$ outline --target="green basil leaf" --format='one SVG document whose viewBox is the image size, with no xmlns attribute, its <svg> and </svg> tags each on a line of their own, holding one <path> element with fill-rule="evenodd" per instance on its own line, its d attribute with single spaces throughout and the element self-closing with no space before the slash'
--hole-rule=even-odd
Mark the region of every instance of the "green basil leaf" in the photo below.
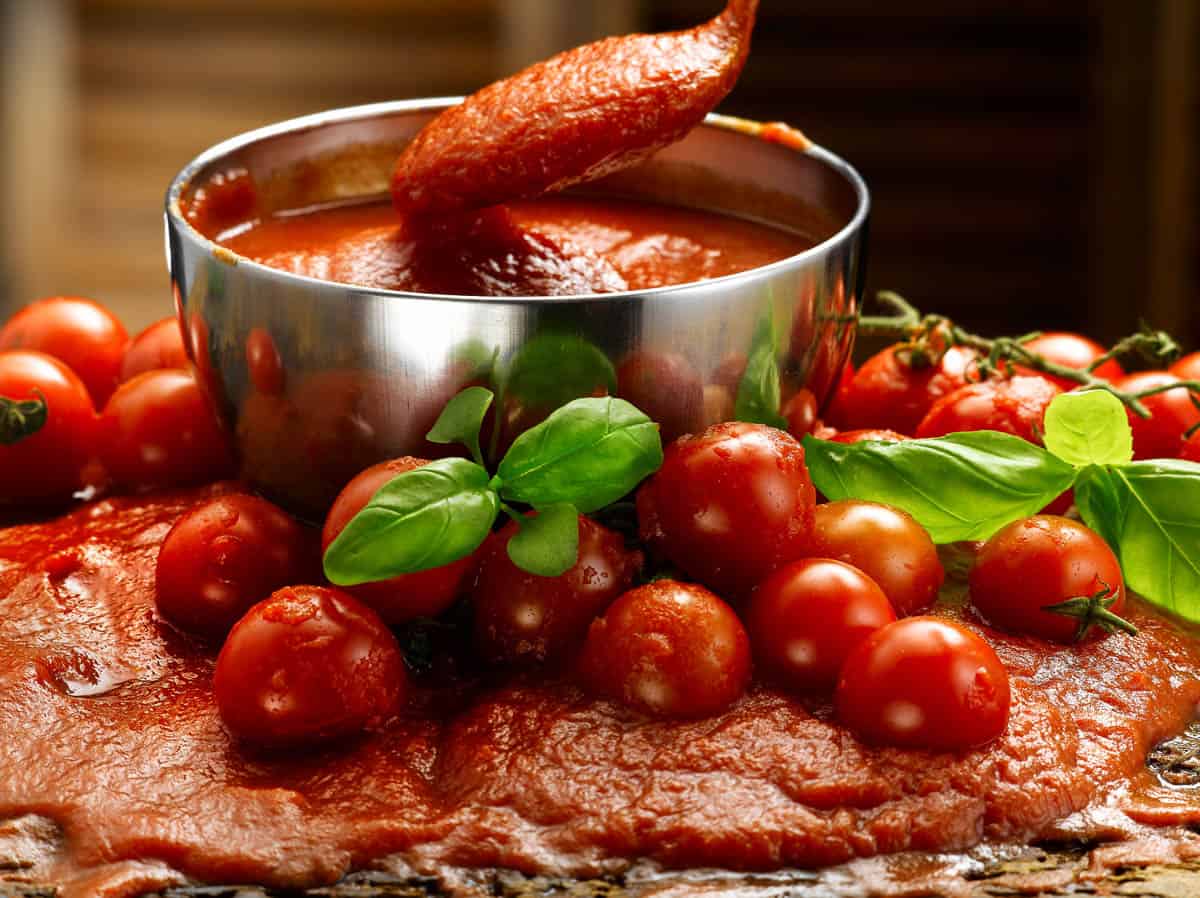
<svg viewBox="0 0 1200 898">
<path fill-rule="evenodd" d="M 394 576 L 439 567 L 467 556 L 485 540 L 499 511 L 499 499 L 489 485 L 489 475 L 483 467 L 464 459 L 449 457 L 401 474 L 384 485 L 349 523 L 329 547 L 324 556 L 325 574 L 334 585 L 347 586 L 387 579 Z"/>
<path fill-rule="evenodd" d="M 594 395 L 598 392 L 615 393 L 617 389 L 617 375 L 612 362 L 596 345 L 574 334 L 544 333 L 534 338 L 520 349 L 508 365 L 503 393 L 527 406 L 549 409 L 555 409 L 574 399 Z"/>
<path fill-rule="evenodd" d="M 458 393 L 448 402 L 433 427 L 425 437 L 428 441 L 440 444 L 460 443 L 468 447 L 477 463 L 482 464 L 482 455 L 479 443 L 479 434 L 485 417 L 493 401 L 492 391 L 474 385 Z"/>
<path fill-rule="evenodd" d="M 1085 522 L 1109 541 L 1121 562 L 1127 586 L 1152 602 L 1191 620 L 1200 622 L 1200 465 L 1182 460 L 1154 460 L 1114 466 L 1081 478 L 1077 495 L 1083 494 L 1079 507 Z"/>
<path fill-rule="evenodd" d="M 1042 448 L 1017 437 L 993 431 L 977 431 L 930 439 L 908 440 L 896 443 L 866 442 L 848 445 L 818 440 L 809 436 L 804 439 L 810 472 L 817 488 L 830 500 L 853 498 L 889 504 L 906 510 L 926 528 L 936 543 L 986 539 L 1009 522 L 1038 512 L 1073 484 L 1075 469 Z"/>
<path fill-rule="evenodd" d="M 734 409 L 734 418 L 739 421 L 764 424 L 786 430 L 788 420 L 780 414 L 781 400 L 780 376 L 776 352 L 776 339 L 773 315 L 769 314 L 758 324 L 751 346 L 746 367 L 738 386 Z"/>
<path fill-rule="evenodd" d="M 622 498 L 662 464 L 663 455 L 658 426 L 632 404 L 613 397 L 576 399 L 551 414 L 547 419 L 518 437 L 498 466 L 501 497 L 539 507 L 568 502 L 584 514 Z"/>
<path fill-rule="evenodd" d="M 1055 397 L 1047 409 L 1044 420 L 1044 440 L 1046 448 L 1061 459 L 1075 466 L 1125 464 L 1133 458 L 1132 431 L 1124 405 L 1117 397 L 1104 390 L 1090 390 L 1081 392 L 1068 392 Z"/>
<path fill-rule="evenodd" d="M 507 544 L 507 552 L 510 558 L 519 568 L 542 577 L 554 577 L 564 573 L 575 565 L 578 558 L 579 538 L 579 515 L 573 505 L 563 503 L 538 509 L 537 515 L 523 519 L 520 529 Z"/>
</svg>

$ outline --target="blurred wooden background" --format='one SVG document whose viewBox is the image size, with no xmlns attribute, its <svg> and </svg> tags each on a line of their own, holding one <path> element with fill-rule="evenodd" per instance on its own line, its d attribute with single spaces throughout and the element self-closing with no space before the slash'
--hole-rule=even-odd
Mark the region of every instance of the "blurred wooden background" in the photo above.
<svg viewBox="0 0 1200 898">
<path fill-rule="evenodd" d="M 1200 342 L 1200 0 L 764 0 L 752 61 L 725 111 L 790 121 L 858 165 L 873 187 L 875 204 L 870 281 L 991 332 L 1067 326 L 1114 338 L 1144 318 Z M 0 305 L 8 309 L 45 293 L 85 293 L 113 304 L 134 328 L 171 311 L 161 244 L 161 198 L 170 177 L 197 152 L 225 136 L 272 121 L 336 106 L 394 98 L 467 92 L 534 59 L 602 34 L 688 26 L 716 12 L 718 0 L 2 0 L 4 14 L 0 69 Z"/>
</svg>

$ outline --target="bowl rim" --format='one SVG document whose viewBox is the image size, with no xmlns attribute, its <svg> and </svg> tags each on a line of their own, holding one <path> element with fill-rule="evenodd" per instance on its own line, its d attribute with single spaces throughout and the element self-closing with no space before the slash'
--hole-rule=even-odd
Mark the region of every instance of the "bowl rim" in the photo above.
<svg viewBox="0 0 1200 898">
<path fill-rule="evenodd" d="M 168 269 L 173 266 L 171 244 L 176 233 L 206 248 L 209 256 L 228 265 L 248 268 L 253 274 L 270 280 L 322 288 L 340 288 L 347 294 L 474 304 L 525 305 L 531 302 L 561 305 L 638 300 L 707 291 L 736 279 L 741 281 L 766 279 L 785 269 L 804 265 L 863 233 L 871 208 L 870 192 L 864 179 L 848 161 L 814 142 L 803 149 L 784 148 L 815 159 L 848 182 L 855 195 L 856 207 L 849 221 L 836 232 L 810 248 L 768 264 L 715 278 L 640 290 L 560 296 L 496 297 L 422 293 L 375 288 L 301 275 L 264 265 L 225 247 L 200 233 L 183 215 L 179 203 L 185 189 L 201 171 L 236 152 L 261 141 L 342 123 L 402 113 L 439 111 L 461 103 L 466 97 L 445 96 L 381 102 L 338 108 L 280 121 L 227 138 L 200 153 L 184 166 L 170 182 L 165 199 Z M 739 134 L 750 141 L 762 139 L 747 133 L 747 126 L 759 123 L 741 118 L 711 112 L 698 127 L 711 127 Z"/>
</svg>

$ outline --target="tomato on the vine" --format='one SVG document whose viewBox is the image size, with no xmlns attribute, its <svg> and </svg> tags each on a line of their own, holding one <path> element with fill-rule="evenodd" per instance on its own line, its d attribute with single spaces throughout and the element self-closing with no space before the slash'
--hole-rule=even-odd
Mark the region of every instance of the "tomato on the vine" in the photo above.
<svg viewBox="0 0 1200 898">
<path fill-rule="evenodd" d="M 963 626 L 935 617 L 909 617 L 883 627 L 859 643 L 845 662 L 835 695 L 836 718 L 862 739 L 871 743 L 937 751 L 958 751 L 982 746 L 1004 733 L 1010 712 L 1011 694 L 1007 671 L 993 649 L 984 640 Z"/>
<path fill-rule="evenodd" d="M 140 374 L 153 370 L 164 369 L 189 370 L 189 361 L 178 320 L 173 316 L 160 320 L 149 326 L 134 338 L 124 353 L 120 374 L 120 381 L 125 382 Z"/>
<path fill-rule="evenodd" d="M 1063 517 L 1040 515 L 1010 523 L 989 539 L 980 551 L 968 578 L 972 605 L 989 624 L 1011 632 L 1031 635 L 1062 643 L 1069 643 L 1097 630 L 1108 632 L 1129 626 L 1119 619 L 1125 604 L 1125 590 L 1120 564 L 1104 539 L 1082 524 Z"/>
<path fill-rule="evenodd" d="M 100 420 L 98 449 L 103 463 L 115 483 L 126 488 L 143 489 L 201 483 L 233 476 L 235 469 L 229 444 L 207 400 L 190 372 L 161 369 L 146 372 L 121 385 L 107 403 Z"/>
<path fill-rule="evenodd" d="M 699 717 L 719 713 L 741 697 L 749 682 L 751 671 L 750 645 L 742 624 L 731 608 L 705 587 L 660 579 L 621 595 L 589 628 L 580 663 L 580 673 L 585 684 L 594 693 L 650 714 L 673 717 Z"/>
<path fill-rule="evenodd" d="M 1105 353 L 1105 349 L 1099 344 L 1085 336 L 1067 332 L 1046 332 L 1023 344 L 1025 348 L 1044 357 L 1047 361 L 1067 368 L 1085 370 Z M 1115 359 L 1108 359 L 1091 372 L 1096 376 L 1105 380 L 1114 381 L 1124 376 L 1125 372 Z M 1079 383 L 1069 378 L 1036 371 L 1016 365 L 1018 373 L 1040 376 L 1052 381 L 1064 391 L 1078 387 Z"/>
<path fill-rule="evenodd" d="M 641 552 L 626 550 L 624 537 L 580 515 L 579 520 L 579 543 L 577 563 L 557 577 L 544 577 L 522 570 L 508 557 L 507 546 L 520 529 L 514 520 L 489 537 L 479 552 L 478 576 L 470 594 L 474 612 L 475 644 L 489 662 L 508 664 L 558 662 L 578 652 L 592 620 L 628 589 L 642 564 Z"/>
<path fill-rule="evenodd" d="M 156 564 L 156 605 L 164 617 L 184 631 L 216 640 L 222 638 L 250 607 L 286 585 L 312 580 L 318 572 L 316 539 L 284 511 L 261 497 L 235 493 L 211 499 L 189 510 L 174 525 L 163 541 Z"/>
<path fill-rule="evenodd" d="M 850 651 L 871 633 L 897 619 L 891 604 L 876 582 L 856 567 L 827 558 L 812 558 L 784 565 L 756 588 L 745 612 L 745 622 L 757 668 L 789 688 L 804 691 L 832 688 Z"/>
<path fill-rule="evenodd" d="M 861 442 L 900 442 L 909 438 L 904 435 L 892 430 L 882 429 L 861 429 L 845 431 L 831 435 L 829 439 L 833 442 L 844 444 L 855 444 Z"/>
<path fill-rule="evenodd" d="M 86 386 L 74 372 L 58 359 L 39 352 L 17 350 L 0 352 L 0 503 L 48 502 L 65 501 L 84 485 L 84 470 L 90 460 L 95 441 L 96 414 Z"/>
<path fill-rule="evenodd" d="M 1181 386 L 1140 399 L 1152 417 L 1144 418 L 1129 409 L 1128 413 L 1133 435 L 1134 457 L 1138 459 L 1175 458 L 1181 452 L 1187 432 L 1200 423 L 1200 411 L 1191 392 L 1185 387 Z M 1165 371 L 1145 371 L 1122 378 L 1114 385 L 1120 390 L 1135 394 L 1150 389 L 1167 387 L 1180 382 L 1180 378 Z"/>
<path fill-rule="evenodd" d="M 1194 352 L 1184 356 L 1171 365 L 1168 372 L 1183 380 L 1200 381 L 1200 352 Z"/>
<path fill-rule="evenodd" d="M 904 616 L 918 613 L 933 604 L 944 581 L 945 574 L 935 546 L 927 531 L 905 511 L 885 505 L 857 500 L 844 500 L 820 505 L 816 507 L 813 551 L 816 556 L 837 559 L 860 569 L 882 588 L 898 615 Z"/>
<path fill-rule="evenodd" d="M 102 407 L 117 385 L 128 338 L 125 328 L 111 312 L 95 301 L 80 297 L 59 296 L 39 300 L 21 309 L 0 328 L 0 350 L 26 349 L 41 352 L 56 358 L 68 366 L 86 386 L 96 409 Z"/>
<path fill-rule="evenodd" d="M 1200 463 L 1200 431 L 1185 441 L 1180 452 L 1180 458 L 1184 460 Z"/>
<path fill-rule="evenodd" d="M 218 657 L 213 684 L 218 708 L 224 724 L 236 737 L 262 746 L 281 749 L 353 735 L 382 725 L 398 711 L 406 690 L 407 674 L 398 641 L 373 611 L 339 590 L 315 586 L 295 586 L 282 589 L 252 607 L 231 631 Z"/>
<path fill-rule="evenodd" d="M 1040 444 L 1046 410 L 1061 390 L 1048 379 L 1038 376 L 1017 376 L 1007 379 L 992 379 L 964 386 L 938 400 L 917 427 L 917 438 L 932 438 L 960 432 L 994 430 L 1018 436 L 1030 442 Z"/>
<path fill-rule="evenodd" d="M 640 489 L 637 496 L 639 531 L 644 542 L 693 578 L 732 598 L 741 598 L 782 564 L 806 556 L 811 545 L 815 492 L 806 466 L 804 448 L 790 435 L 765 425 L 733 422 L 712 426 L 696 436 L 682 438 L 666 448 L 662 467 Z"/>
<path fill-rule="evenodd" d="M 344 590 L 372 608 L 389 624 L 395 625 L 420 617 L 435 617 L 450 607 L 466 585 L 469 577 L 475 569 L 476 553 L 450 564 L 423 571 L 399 575 L 387 580 L 353 586 Z M 321 535 L 322 553 L 328 548 L 346 526 L 383 486 L 399 475 L 428 464 L 428 460 L 406 456 L 380 463 L 363 470 L 348 483 L 335 499 L 327 514 Z"/>
</svg>

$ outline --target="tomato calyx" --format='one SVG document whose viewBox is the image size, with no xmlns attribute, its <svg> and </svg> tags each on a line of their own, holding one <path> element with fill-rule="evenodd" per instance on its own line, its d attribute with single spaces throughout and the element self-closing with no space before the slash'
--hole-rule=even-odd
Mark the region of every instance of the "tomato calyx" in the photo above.
<svg viewBox="0 0 1200 898">
<path fill-rule="evenodd" d="M 32 391 L 36 398 L 23 400 L 0 396 L 0 445 L 12 445 L 36 433 L 44 427 L 48 419 L 48 404 L 42 392 L 36 388 Z"/>
<path fill-rule="evenodd" d="M 1075 636 L 1076 643 L 1082 641 L 1093 627 L 1097 627 L 1107 634 L 1119 632 L 1135 637 L 1139 632 L 1136 626 L 1110 610 L 1116 599 L 1116 593 L 1109 585 L 1101 581 L 1101 588 L 1090 596 L 1076 596 L 1059 603 L 1043 606 L 1045 611 L 1077 619 L 1079 623 Z"/>
</svg>

